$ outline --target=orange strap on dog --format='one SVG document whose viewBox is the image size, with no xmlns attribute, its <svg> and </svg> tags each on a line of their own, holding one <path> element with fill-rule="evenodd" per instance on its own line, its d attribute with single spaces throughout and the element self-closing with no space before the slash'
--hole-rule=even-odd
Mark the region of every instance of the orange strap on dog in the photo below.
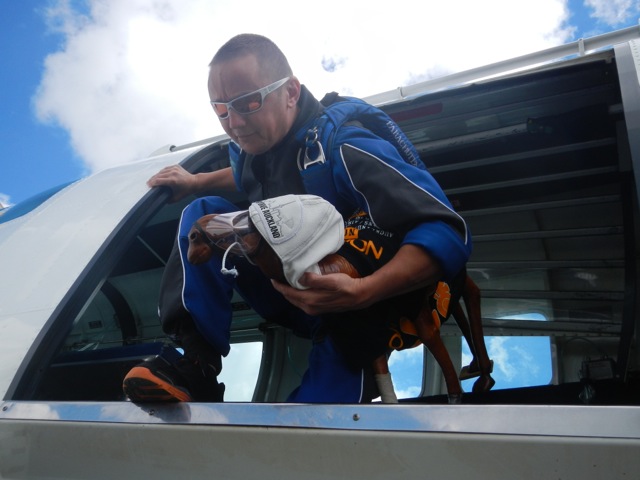
<svg viewBox="0 0 640 480">
<path fill-rule="evenodd" d="M 390 326 L 393 333 L 390 338 L 388 344 L 390 348 L 397 350 L 401 350 L 415 347 L 421 344 L 421 342 L 418 336 L 414 323 L 405 317 L 401 317 L 397 324 Z"/>
</svg>

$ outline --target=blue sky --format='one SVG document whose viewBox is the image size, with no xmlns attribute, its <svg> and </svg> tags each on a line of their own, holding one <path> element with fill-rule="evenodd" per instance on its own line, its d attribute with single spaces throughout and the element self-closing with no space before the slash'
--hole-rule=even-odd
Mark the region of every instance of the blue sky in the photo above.
<svg viewBox="0 0 640 480">
<path fill-rule="evenodd" d="M 3 14 L 0 18 L 0 46 L 3 62 L 0 78 L 0 96 L 2 107 L 0 115 L 0 141 L 5 147 L 0 170 L 0 202 L 5 203 L 7 195 L 12 203 L 18 202 L 37 192 L 80 176 L 85 172 L 81 162 L 69 144 L 68 135 L 63 129 L 40 122 L 33 113 L 32 98 L 41 80 L 43 59 L 58 48 L 60 39 L 48 34 L 43 18 L 35 10 L 38 2 L 13 2 L 3 5 Z"/>
<path fill-rule="evenodd" d="M 0 22 L 0 50 L 3 61 L 0 79 L 0 140 L 3 150 L 0 173 L 0 203 L 15 204 L 43 190 L 116 164 L 136 160 L 164 145 L 186 143 L 222 133 L 207 104 L 206 65 L 217 47 L 231 35 L 250 30 L 272 37 L 289 56 L 295 72 L 317 95 L 332 90 L 364 96 L 433 77 L 637 24 L 640 11 L 637 0 L 539 0 L 460 0 L 443 5 L 438 1 L 411 2 L 402 0 L 392 3 L 373 0 L 345 2 L 328 0 L 322 9 L 314 9 L 314 22 L 332 28 L 315 28 L 312 38 L 308 34 L 309 26 L 290 15 L 299 11 L 294 0 L 273 1 L 266 10 L 262 1 L 202 0 L 112 0 L 108 2 L 61 0 L 4 0 Z M 358 35 L 353 35 L 352 18 L 361 18 Z M 338 65 L 329 72 L 321 67 L 328 64 Z M 257 11 L 260 15 L 247 15 L 246 11 Z"/>
</svg>

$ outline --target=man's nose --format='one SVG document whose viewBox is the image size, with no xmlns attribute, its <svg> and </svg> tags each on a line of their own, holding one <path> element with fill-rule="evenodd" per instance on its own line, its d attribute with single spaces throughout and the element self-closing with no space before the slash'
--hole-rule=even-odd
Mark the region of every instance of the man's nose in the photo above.
<svg viewBox="0 0 640 480">
<path fill-rule="evenodd" d="M 240 114 L 234 110 L 230 108 L 229 110 L 228 119 L 229 127 L 231 128 L 235 128 L 243 126 L 245 123 L 244 116 Z"/>
</svg>

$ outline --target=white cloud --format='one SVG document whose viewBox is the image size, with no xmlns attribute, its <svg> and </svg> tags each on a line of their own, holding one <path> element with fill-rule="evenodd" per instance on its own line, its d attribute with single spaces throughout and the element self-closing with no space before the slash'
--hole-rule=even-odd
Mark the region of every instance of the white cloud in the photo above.
<svg viewBox="0 0 640 480">
<path fill-rule="evenodd" d="M 389 358 L 388 365 L 391 368 L 401 364 L 402 368 L 417 366 L 422 367 L 424 352 L 422 345 L 416 347 L 398 351 L 394 351 Z"/>
<path fill-rule="evenodd" d="M 8 195 L 1 193 L 0 194 L 0 208 L 5 208 L 11 206 L 11 203 L 10 198 Z"/>
<path fill-rule="evenodd" d="M 526 386 L 539 377 L 542 372 L 541 365 L 545 364 L 548 359 L 546 356 L 538 358 L 534 355 L 533 344 L 528 346 L 524 346 L 521 341 L 523 337 L 512 338 L 508 337 L 489 337 L 488 348 L 489 355 L 494 362 L 494 370 L 498 376 L 506 383 L 519 382 Z"/>
<path fill-rule="evenodd" d="M 358 96 L 366 96 L 419 81 L 561 44 L 571 39 L 566 0 L 540 0 L 536 2 L 505 0 L 461 0 L 453 2 L 398 0 L 391 5 L 381 0 L 324 1 L 320 8 L 302 9 L 296 0 L 280 0 L 265 6 L 264 1 L 206 0 L 137 0 L 87 1 L 87 11 L 75 11 L 69 1 L 59 0 L 48 12 L 49 24 L 63 39 L 60 50 L 46 58 L 42 80 L 34 101 L 39 119 L 59 125 L 69 132 L 73 147 L 91 171 L 144 157 L 155 149 L 168 143 L 179 144 L 202 139 L 222 132 L 209 107 L 206 89 L 207 63 L 221 44 L 236 33 L 253 32 L 269 36 L 285 51 L 297 75 L 318 97 L 330 90 Z"/>
<path fill-rule="evenodd" d="M 515 359 L 509 354 L 513 352 L 508 346 L 509 337 L 492 337 L 489 342 L 488 349 L 491 358 L 494 362 L 494 368 L 497 368 L 508 382 L 514 379 L 518 373 L 517 359 Z"/>
<path fill-rule="evenodd" d="M 396 397 L 399 399 L 414 398 L 419 397 L 422 389 L 421 386 L 410 386 L 405 389 L 395 389 Z M 380 401 L 380 398 L 374 400 Z"/>
<path fill-rule="evenodd" d="M 640 14 L 640 2 L 632 0 L 584 0 L 585 6 L 592 9 L 591 17 L 595 18 L 611 26 L 618 25 L 628 20 L 634 15 Z"/>
</svg>

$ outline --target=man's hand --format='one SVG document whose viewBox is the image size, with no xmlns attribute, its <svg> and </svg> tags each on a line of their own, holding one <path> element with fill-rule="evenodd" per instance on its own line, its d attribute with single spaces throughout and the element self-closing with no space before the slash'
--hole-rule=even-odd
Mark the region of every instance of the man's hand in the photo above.
<svg viewBox="0 0 640 480">
<path fill-rule="evenodd" d="M 192 174 L 179 165 L 174 165 L 165 167 L 147 181 L 148 187 L 154 187 L 165 186 L 170 188 L 172 192 L 171 202 L 175 202 L 191 194 L 193 194 L 211 189 L 218 189 L 228 191 L 235 190 L 235 184 L 232 172 L 230 167 L 226 167 L 216 171 Z"/>
<path fill-rule="evenodd" d="M 355 279 L 341 273 L 322 275 L 306 273 L 300 278 L 300 283 L 310 288 L 306 290 L 298 290 L 286 284 L 272 280 L 274 287 L 291 303 L 310 315 L 319 315 L 325 313 L 357 310 L 370 306 L 379 301 L 428 285 L 435 285 L 442 275 L 440 267 L 425 250 L 418 246 L 408 244 L 402 246 L 389 262 L 371 275 Z"/>
<path fill-rule="evenodd" d="M 153 176 L 147 181 L 147 185 L 152 188 L 155 187 L 166 186 L 170 188 L 172 192 L 171 202 L 175 202 L 198 190 L 198 182 L 196 176 L 188 172 L 182 167 L 178 165 L 174 165 L 165 167 Z"/>
<path fill-rule="evenodd" d="M 310 288 L 303 290 L 296 289 L 287 284 L 272 280 L 275 289 L 284 295 L 288 301 L 310 315 L 319 315 L 324 313 L 357 310 L 367 306 L 368 299 L 366 292 L 362 291 L 363 283 L 363 278 L 354 279 L 343 273 L 320 275 L 312 273 L 305 273 L 300 279 L 301 284 Z"/>
</svg>

